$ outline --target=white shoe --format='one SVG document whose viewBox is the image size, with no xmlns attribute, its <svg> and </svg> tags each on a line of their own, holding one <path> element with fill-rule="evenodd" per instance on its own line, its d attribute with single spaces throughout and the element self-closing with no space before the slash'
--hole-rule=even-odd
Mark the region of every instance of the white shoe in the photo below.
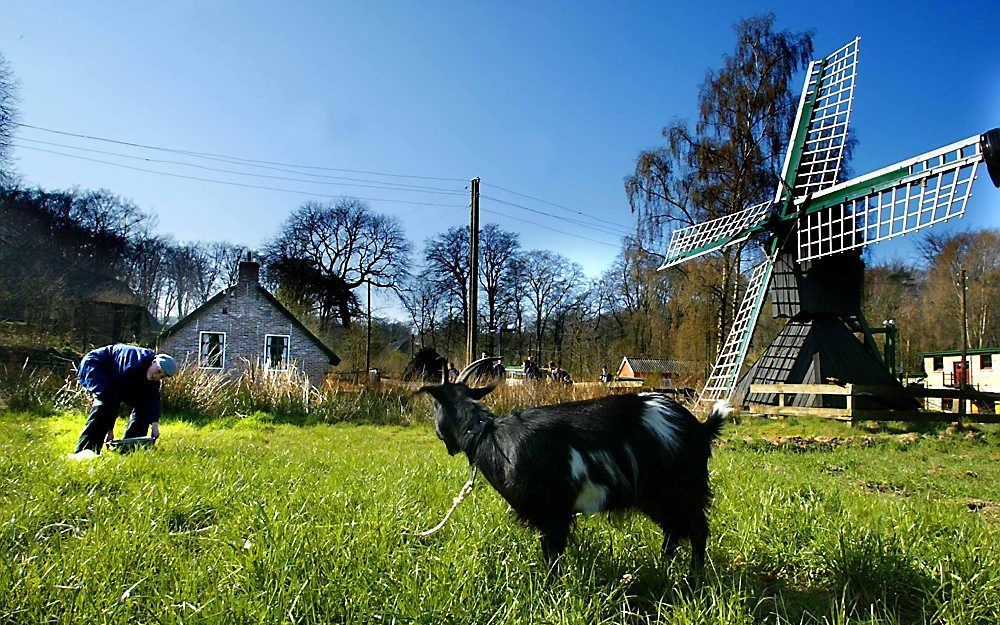
<svg viewBox="0 0 1000 625">
<path fill-rule="evenodd" d="M 69 459 L 76 460 L 83 460 L 87 459 L 98 458 L 99 454 L 90 449 L 85 449 L 78 452 L 68 455 Z"/>
</svg>

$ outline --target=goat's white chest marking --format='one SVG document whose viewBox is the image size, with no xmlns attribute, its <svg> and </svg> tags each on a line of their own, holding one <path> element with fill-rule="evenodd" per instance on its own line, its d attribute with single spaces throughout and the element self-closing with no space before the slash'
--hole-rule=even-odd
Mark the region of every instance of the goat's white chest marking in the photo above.
<svg viewBox="0 0 1000 625">
<path fill-rule="evenodd" d="M 589 481 L 582 482 L 578 496 L 574 504 L 574 511 L 589 514 L 593 514 L 603 511 L 607 493 L 607 488 Z"/>
<path fill-rule="evenodd" d="M 590 480 L 586 464 L 580 452 L 570 447 L 570 471 L 571 475 L 578 485 L 577 497 L 574 503 L 574 511 L 592 514 L 602 511 L 607 497 L 608 489 L 604 486 L 595 483 Z"/>
</svg>

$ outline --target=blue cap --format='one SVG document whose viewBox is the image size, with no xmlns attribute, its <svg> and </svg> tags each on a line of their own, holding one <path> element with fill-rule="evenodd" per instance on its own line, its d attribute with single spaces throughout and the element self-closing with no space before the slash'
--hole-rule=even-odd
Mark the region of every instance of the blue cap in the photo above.
<svg viewBox="0 0 1000 625">
<path fill-rule="evenodd" d="M 177 369 L 177 365 L 175 361 L 171 356 L 164 354 L 158 354 L 155 358 L 154 362 L 158 365 L 165 377 L 171 377 L 176 374 Z"/>
</svg>

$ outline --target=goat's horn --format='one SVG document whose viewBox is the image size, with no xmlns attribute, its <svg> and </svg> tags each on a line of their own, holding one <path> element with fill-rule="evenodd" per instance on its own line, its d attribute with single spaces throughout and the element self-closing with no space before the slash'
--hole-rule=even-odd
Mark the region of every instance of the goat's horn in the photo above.
<svg viewBox="0 0 1000 625">
<path fill-rule="evenodd" d="M 459 374 L 456 379 L 455 383 L 464 383 L 471 373 L 476 370 L 481 363 L 492 361 L 498 361 L 502 359 L 498 357 L 487 357 L 475 361 L 466 366 Z"/>
</svg>

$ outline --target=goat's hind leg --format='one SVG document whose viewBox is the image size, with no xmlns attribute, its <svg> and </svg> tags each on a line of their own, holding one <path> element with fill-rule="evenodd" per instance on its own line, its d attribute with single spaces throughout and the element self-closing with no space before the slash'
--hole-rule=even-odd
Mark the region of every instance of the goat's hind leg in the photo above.
<svg viewBox="0 0 1000 625">
<path fill-rule="evenodd" d="M 674 557 L 678 548 L 678 540 L 672 528 L 667 524 L 662 524 L 661 528 L 663 532 L 663 540 L 661 548 L 661 559 L 665 561 Z"/>
<path fill-rule="evenodd" d="M 678 548 L 678 541 L 686 536 L 686 533 L 676 526 L 675 520 L 671 518 L 670 514 L 666 512 L 664 508 L 658 505 L 646 505 L 641 507 L 644 513 L 655 523 L 660 527 L 663 533 L 663 540 L 661 548 L 661 560 L 665 560 L 672 559 L 675 555 Z"/>
<path fill-rule="evenodd" d="M 694 514 L 694 518 L 691 519 L 690 533 L 691 549 L 692 553 L 691 566 L 694 571 L 701 571 L 704 565 L 709 528 L 706 514 L 702 509 Z"/>
<path fill-rule="evenodd" d="M 544 556 L 550 568 L 556 568 L 559 556 L 564 552 L 567 544 L 571 523 L 571 519 L 561 519 L 557 520 L 551 520 L 541 527 L 541 545 Z"/>
</svg>

